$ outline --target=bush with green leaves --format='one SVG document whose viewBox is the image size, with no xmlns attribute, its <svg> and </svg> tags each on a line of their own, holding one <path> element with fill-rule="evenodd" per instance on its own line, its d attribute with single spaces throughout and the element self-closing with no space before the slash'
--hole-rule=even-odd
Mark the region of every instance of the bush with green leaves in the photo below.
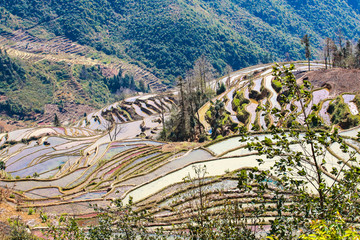
<svg viewBox="0 0 360 240">
<path fill-rule="evenodd" d="M 210 107 L 206 113 L 205 118 L 206 120 L 210 125 L 212 129 L 211 138 L 215 139 L 219 136 L 225 136 L 229 134 L 230 130 L 234 131 L 237 125 L 233 125 L 230 119 L 230 114 L 226 111 L 225 106 L 223 102 L 219 100 L 217 100 L 214 102 L 211 101 L 211 103 Z"/>
<path fill-rule="evenodd" d="M 332 221 L 319 220 L 315 220 L 311 222 L 310 227 L 314 233 L 306 234 L 302 234 L 300 237 L 301 240 L 311 240 L 315 239 L 320 240 L 336 240 L 341 239 L 356 240 L 360 239 L 360 235 L 358 231 L 353 227 L 349 226 L 343 219 L 339 214 L 337 218 Z"/>
<path fill-rule="evenodd" d="M 19 220 L 21 219 L 16 219 L 12 220 L 9 220 L 9 223 L 11 227 L 11 230 L 9 236 L 5 236 L 5 240 L 35 240 L 40 239 L 32 235 L 30 231 L 22 221 Z"/>
</svg>

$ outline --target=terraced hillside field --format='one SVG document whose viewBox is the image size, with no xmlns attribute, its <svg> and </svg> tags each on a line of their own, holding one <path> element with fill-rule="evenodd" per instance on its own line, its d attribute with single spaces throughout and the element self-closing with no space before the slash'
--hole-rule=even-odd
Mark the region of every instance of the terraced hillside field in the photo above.
<svg viewBox="0 0 360 240">
<path fill-rule="evenodd" d="M 245 212 L 252 212 L 252 201 L 257 195 L 243 192 L 237 188 L 239 170 L 257 167 L 259 158 L 265 161 L 260 170 L 269 170 L 276 158 L 268 159 L 247 148 L 240 135 L 233 134 L 194 148 L 168 147 L 173 144 L 153 140 L 161 129 L 160 113 L 170 111 L 177 103 L 177 92 L 164 95 L 148 95 L 132 97 L 108 106 L 87 116 L 72 127 L 62 128 L 49 127 L 18 130 L 0 135 L 0 160 L 5 162 L 7 173 L 9 177 L 0 181 L 0 186 L 10 188 L 17 192 L 15 198 L 8 201 L 16 202 L 21 209 L 36 208 L 46 212 L 59 214 L 65 212 L 83 218 L 94 217 L 94 211 L 89 203 L 107 206 L 111 200 L 119 198 L 127 202 L 131 196 L 137 209 L 147 209 L 150 215 L 154 217 L 153 226 L 171 227 L 173 223 L 179 226 L 196 212 L 192 207 L 196 205 L 197 189 L 192 181 L 182 181 L 190 173 L 190 179 L 195 179 L 193 167 L 206 165 L 206 173 L 202 186 L 207 199 L 207 208 L 216 211 L 221 211 L 220 207 L 228 200 L 241 202 Z M 258 105 L 267 104 L 273 108 L 298 110 L 299 103 L 293 102 L 289 105 L 282 105 L 279 101 L 279 92 L 273 79 L 270 65 L 262 65 L 241 70 L 218 80 L 226 82 L 227 91 L 212 100 L 222 99 L 225 103 L 227 117 L 235 124 L 245 126 L 253 132 L 250 139 L 256 137 L 261 140 L 271 136 L 261 130 L 267 130 L 269 124 L 275 122 L 275 115 L 262 116 L 261 112 L 256 111 Z M 349 127 L 349 121 L 359 117 L 358 107 L 356 103 L 357 93 L 344 93 L 335 97 L 332 93 L 335 89 L 320 88 L 313 91 L 311 102 L 322 106 L 313 114 L 318 114 L 326 125 L 336 124 L 345 128 Z M 326 183 L 337 181 L 332 168 L 349 168 L 348 155 L 343 152 L 338 144 L 333 143 L 326 150 L 326 164 L 321 169 L 326 176 Z M 360 144 L 356 136 L 360 128 L 356 127 L 350 130 L 343 130 L 340 134 L 359 160 Z M 273 202 L 269 200 L 264 226 L 277 215 Z M 306 78 L 307 64 L 296 63 L 299 80 Z M 206 122 L 205 117 L 211 103 L 207 103 L 200 111 L 203 124 L 210 130 L 211 126 Z M 294 141 L 291 145 L 291 150 L 305 149 L 309 147 L 306 143 Z M 316 172 L 313 165 L 306 160 L 301 163 L 307 167 L 310 175 Z M 267 180 L 269 184 L 268 193 L 274 190 L 276 180 L 269 176 Z M 322 64 L 312 63 L 312 70 L 323 68 Z M 247 111 L 247 118 L 241 118 L 239 113 Z M 339 112 L 344 113 L 345 119 L 338 117 Z M 302 118 L 300 112 L 297 121 L 301 124 Z M 315 190 L 309 185 L 309 191 Z M 355 120 L 350 124 L 357 125 Z M 330 106 L 335 109 L 329 111 Z"/>
<path fill-rule="evenodd" d="M 47 38 L 35 36 L 26 30 L 16 30 L 12 31 L 0 31 L 0 47 L 6 50 L 8 54 L 12 57 L 32 62 L 37 62 L 45 60 L 52 62 L 65 62 L 68 64 L 76 64 L 88 66 L 101 66 L 103 69 L 104 75 L 111 76 L 118 72 L 121 67 L 123 72 L 134 74 L 135 80 L 142 79 L 145 83 L 150 86 L 153 91 L 160 91 L 166 89 L 166 88 L 155 75 L 148 71 L 122 60 L 109 57 L 87 46 L 81 45 L 63 36 L 52 36 Z"/>
<path fill-rule="evenodd" d="M 274 108 L 281 110 L 284 115 L 294 108 L 299 112 L 297 120 L 301 125 L 304 117 L 300 112 L 300 102 L 292 102 L 286 105 L 281 105 L 281 88 L 277 87 L 277 84 L 272 75 L 272 67 L 268 65 L 247 68 L 234 73 L 230 77 L 225 77 L 220 80 L 228 86 L 227 91 L 211 100 L 214 103 L 219 100 L 225 103 L 225 111 L 226 119 L 237 125 L 246 126 L 248 130 L 258 131 L 265 130 L 275 121 L 275 116 L 266 114 L 262 111 L 258 111 L 257 108 L 267 106 L 271 109 Z M 320 86 L 313 89 L 312 98 L 310 102 L 306 103 L 309 107 L 305 110 L 307 115 L 311 113 L 318 115 L 326 125 L 336 124 L 345 129 L 357 126 L 359 123 L 358 108 L 360 105 L 358 101 L 358 93 L 360 89 L 353 85 L 353 92 L 343 92 L 343 87 L 346 83 L 340 84 L 341 76 L 337 83 L 332 82 L 328 84 L 324 83 Z M 296 69 L 294 73 L 298 77 L 300 82 L 304 79 L 309 79 L 308 75 L 313 76 L 312 72 L 307 73 L 308 68 L 305 63 L 298 63 L 294 65 Z M 201 123 L 209 130 L 211 127 L 206 119 L 207 112 L 211 104 L 209 101 L 199 111 Z M 323 64 L 312 63 L 311 69 L 315 72 L 324 68 Z M 318 111 L 312 112 L 311 108 L 313 104 L 321 106 Z M 341 114 L 337 117 L 336 109 L 342 109 Z"/>
</svg>

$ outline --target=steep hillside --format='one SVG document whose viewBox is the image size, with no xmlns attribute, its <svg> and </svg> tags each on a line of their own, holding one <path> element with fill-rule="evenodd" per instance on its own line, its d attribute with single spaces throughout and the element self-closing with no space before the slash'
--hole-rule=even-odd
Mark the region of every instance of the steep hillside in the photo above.
<svg viewBox="0 0 360 240">
<path fill-rule="evenodd" d="M 184 74 L 202 53 L 210 57 L 215 68 L 222 71 L 228 63 L 234 70 L 261 62 L 284 59 L 286 54 L 290 59 L 300 59 L 304 57 L 299 38 L 307 33 L 311 35 L 314 50 L 319 50 L 325 37 L 335 37 L 335 33 L 339 28 L 343 32 L 344 38 L 354 40 L 360 36 L 358 3 L 354 1 L 286 0 L 277 1 L 233 0 L 216 1 L 192 0 L 188 1 L 176 0 L 154 1 L 131 0 L 71 1 L 59 0 L 55 1 L 21 0 L 0 0 L 0 6 L 7 10 L 2 10 L 2 29 L 8 32 L 21 28 L 35 35 L 42 35 L 45 29 L 50 33 L 57 36 L 64 36 L 83 45 L 88 45 L 98 50 L 136 64 L 152 72 L 166 83 L 171 84 L 178 75 Z"/>
<path fill-rule="evenodd" d="M 9 57 L 6 51 L 1 50 L 0 58 L 1 64 L 0 73 L 2 77 L 0 83 L 0 94 L 1 98 L 0 103 L 2 113 L 6 113 L 10 115 L 17 115 L 21 118 L 38 113 L 44 113 L 44 106 L 47 104 L 56 104 L 61 108 L 67 103 L 84 104 L 95 107 L 99 107 L 106 103 L 110 100 L 110 93 L 104 82 L 105 78 L 97 67 L 86 67 L 82 68 L 78 65 L 71 65 L 61 62 L 42 61 L 30 64 L 26 61 L 15 60 Z M 81 77 L 81 72 L 87 73 L 86 77 Z"/>
</svg>

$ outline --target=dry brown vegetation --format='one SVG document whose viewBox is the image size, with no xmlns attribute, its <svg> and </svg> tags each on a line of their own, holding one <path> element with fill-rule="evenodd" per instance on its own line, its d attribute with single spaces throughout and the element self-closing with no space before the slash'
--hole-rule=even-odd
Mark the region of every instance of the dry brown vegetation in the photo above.
<svg viewBox="0 0 360 240">
<path fill-rule="evenodd" d="M 346 69 L 334 68 L 336 69 L 321 70 L 313 71 L 308 73 L 303 77 L 308 77 L 308 78 L 315 88 L 325 87 L 329 89 L 331 96 L 336 96 L 342 93 L 349 92 L 356 92 L 360 91 L 360 86 L 359 82 L 360 78 L 360 69 Z"/>
</svg>

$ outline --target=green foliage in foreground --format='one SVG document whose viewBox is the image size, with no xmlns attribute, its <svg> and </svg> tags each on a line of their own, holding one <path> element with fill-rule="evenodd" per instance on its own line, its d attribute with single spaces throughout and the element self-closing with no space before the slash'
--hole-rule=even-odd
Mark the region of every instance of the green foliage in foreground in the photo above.
<svg viewBox="0 0 360 240">
<path fill-rule="evenodd" d="M 310 226 L 314 233 L 308 234 L 302 234 L 300 237 L 301 240 L 311 240 L 315 239 L 320 240 L 336 240 L 341 239 L 354 240 L 358 240 L 360 239 L 360 235 L 358 231 L 353 227 L 349 227 L 342 218 L 341 216 L 337 216 L 339 217 L 333 221 L 317 220 L 311 222 Z"/>
<path fill-rule="evenodd" d="M 311 225 L 311 221 L 319 219 L 328 222 L 336 222 L 336 216 L 341 215 L 344 221 L 341 229 L 347 229 L 354 222 L 359 222 L 360 206 L 357 200 L 359 196 L 358 189 L 360 182 L 360 169 L 358 165 L 359 161 L 354 157 L 355 153 L 350 150 L 336 129 L 319 131 L 312 127 L 314 115 L 305 112 L 312 95 L 312 87 L 308 81 L 304 81 L 303 85 L 297 85 L 296 79 L 292 73 L 294 66 L 288 67 L 275 66 L 273 72 L 277 81 L 281 82 L 286 94 L 282 96 L 284 103 L 288 104 L 293 101 L 302 101 L 301 110 L 304 122 L 300 124 L 296 120 L 300 121 L 296 111 L 290 111 L 289 115 L 282 115 L 279 110 L 270 110 L 278 117 L 278 121 L 283 122 L 287 119 L 292 119 L 288 130 L 271 127 L 271 135 L 263 140 L 256 140 L 248 143 L 248 149 L 258 151 L 259 155 L 266 156 L 267 160 L 259 159 L 259 165 L 263 164 L 270 159 L 275 160 L 270 170 L 260 171 L 257 167 L 250 172 L 243 171 L 240 176 L 239 187 L 251 193 L 253 184 L 257 185 L 258 192 L 262 198 L 259 203 L 264 204 L 263 211 L 266 209 L 265 204 L 269 199 L 264 190 L 268 183 L 267 176 L 271 175 L 275 178 L 273 196 L 269 197 L 276 203 L 277 216 L 271 223 L 270 234 L 279 239 L 293 239 L 298 237 L 300 232 L 311 234 L 314 230 Z M 330 163 L 331 159 L 327 157 L 327 147 L 338 144 L 343 153 L 348 156 L 345 160 Z M 320 106 L 312 105 L 311 110 L 317 110 Z M 264 107 L 263 111 L 271 111 Z M 329 163 L 333 167 L 330 169 Z M 294 147 L 296 143 L 298 148 Z"/>
<path fill-rule="evenodd" d="M 4 237 L 4 240 L 41 240 L 30 233 L 28 228 L 18 219 L 14 219 L 16 220 L 9 220 L 9 223 L 11 227 L 11 230 L 9 236 L 1 236 L 0 234 L 0 237 Z"/>
</svg>

